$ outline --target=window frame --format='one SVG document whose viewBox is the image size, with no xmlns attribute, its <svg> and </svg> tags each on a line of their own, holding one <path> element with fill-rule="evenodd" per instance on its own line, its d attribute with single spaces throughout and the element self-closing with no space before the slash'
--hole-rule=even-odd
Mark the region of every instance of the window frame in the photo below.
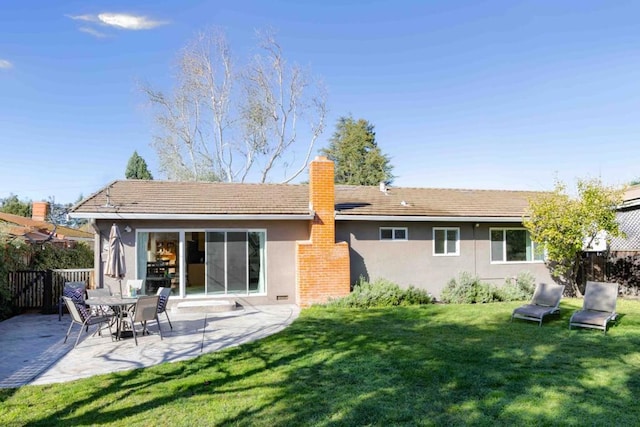
<svg viewBox="0 0 640 427">
<path fill-rule="evenodd" d="M 545 262 L 545 255 L 543 250 L 542 259 L 536 259 L 536 253 L 538 250 L 538 244 L 531 239 L 529 231 L 524 227 L 489 227 L 489 258 L 491 264 L 539 264 Z M 531 256 L 531 260 L 519 260 L 511 261 L 507 259 L 507 243 L 506 232 L 509 231 L 525 231 L 525 238 L 528 237 L 527 241 L 531 243 L 531 249 L 530 247 Z M 494 231 L 502 231 L 502 260 L 493 260 L 493 244 L 492 235 Z"/>
<path fill-rule="evenodd" d="M 379 227 L 379 240 L 382 241 L 388 241 L 386 242 L 396 241 L 400 242 L 404 241 L 408 241 L 408 227 Z M 383 238 L 382 234 L 383 230 L 385 231 L 390 230 L 392 235 L 391 238 Z M 396 238 L 396 231 L 404 231 L 404 238 Z"/>
<path fill-rule="evenodd" d="M 460 227 L 432 227 L 432 255 L 441 257 L 442 256 L 460 256 Z M 444 253 L 436 253 L 436 231 L 444 231 Z M 448 252 L 448 231 L 456 231 L 455 252 Z"/>
</svg>

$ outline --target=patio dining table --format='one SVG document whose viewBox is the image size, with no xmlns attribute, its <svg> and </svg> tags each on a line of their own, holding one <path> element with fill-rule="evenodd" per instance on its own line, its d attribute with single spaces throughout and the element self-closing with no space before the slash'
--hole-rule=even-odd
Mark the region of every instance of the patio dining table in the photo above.
<svg viewBox="0 0 640 427">
<path fill-rule="evenodd" d="M 104 296 L 99 296 L 85 299 L 85 304 L 89 306 L 102 307 L 107 306 L 111 308 L 117 316 L 115 316 L 116 324 L 116 339 L 120 339 L 122 335 L 122 320 L 125 314 L 131 306 L 135 305 L 137 301 L 136 297 L 105 296 Z"/>
</svg>

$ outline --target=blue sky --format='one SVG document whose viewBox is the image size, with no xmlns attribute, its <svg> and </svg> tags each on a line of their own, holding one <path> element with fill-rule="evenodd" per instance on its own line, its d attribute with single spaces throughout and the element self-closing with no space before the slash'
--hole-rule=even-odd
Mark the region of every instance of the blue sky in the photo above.
<svg viewBox="0 0 640 427">
<path fill-rule="evenodd" d="M 199 31 L 215 25 L 223 29 L 235 54 L 245 57 L 255 46 L 255 29 L 275 28 L 287 59 L 308 67 L 324 80 L 328 91 L 329 123 L 316 148 L 326 146 L 339 117 L 350 114 L 374 124 L 378 143 L 394 164 L 395 186 L 551 190 L 556 178 L 572 185 L 576 179 L 600 177 L 607 185 L 618 185 L 640 177 L 639 151 L 640 121 L 640 3 L 628 1 L 291 1 L 97 1 L 6 0 L 0 12 L 0 198 L 14 193 L 23 199 L 70 202 L 93 193 L 115 179 L 123 179 L 127 161 L 135 149 L 147 161 L 155 178 L 162 178 L 152 143 L 152 120 L 135 82 L 147 81 L 158 89 L 169 89 L 176 54 Z"/>
</svg>

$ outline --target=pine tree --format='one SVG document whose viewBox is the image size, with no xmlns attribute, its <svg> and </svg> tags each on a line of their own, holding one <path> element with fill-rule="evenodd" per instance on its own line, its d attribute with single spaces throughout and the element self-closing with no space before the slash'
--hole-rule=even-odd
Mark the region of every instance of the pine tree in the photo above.
<svg viewBox="0 0 640 427">
<path fill-rule="evenodd" d="M 382 153 L 375 140 L 374 126 L 364 119 L 355 120 L 351 116 L 340 118 L 336 126 L 336 130 L 331 139 L 329 147 L 320 151 L 335 163 L 335 180 L 336 184 L 360 185 L 377 185 L 381 182 L 391 183 L 394 177 L 391 172 L 393 167 L 389 162 L 388 156 Z"/>
<path fill-rule="evenodd" d="M 146 161 L 140 156 L 138 154 L 135 150 L 128 162 L 125 174 L 126 179 L 132 179 L 153 180 L 153 175 L 149 172 Z"/>
</svg>

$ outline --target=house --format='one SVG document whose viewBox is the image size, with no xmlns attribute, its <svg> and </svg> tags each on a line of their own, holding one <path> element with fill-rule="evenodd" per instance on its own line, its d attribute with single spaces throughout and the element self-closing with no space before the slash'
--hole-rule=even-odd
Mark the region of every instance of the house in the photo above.
<svg viewBox="0 0 640 427">
<path fill-rule="evenodd" d="M 115 222 L 121 229 L 127 267 L 126 279 L 145 279 L 146 292 L 151 292 L 159 286 L 173 286 L 175 295 L 184 299 L 213 298 L 246 301 L 251 304 L 294 303 L 304 306 L 349 294 L 351 285 L 361 276 L 371 279 L 385 278 L 405 286 L 412 285 L 426 289 L 437 296 L 450 278 L 464 271 L 476 274 L 484 280 L 498 283 L 525 270 L 533 273 L 538 280 L 551 280 L 548 270 L 522 224 L 522 217 L 530 199 L 540 194 L 535 192 L 344 186 L 334 186 L 334 164 L 323 157 L 317 157 L 309 166 L 309 185 L 147 181 L 139 180 L 116 181 L 76 205 L 71 212 L 72 217 L 90 219 L 96 231 L 95 271 L 105 285 L 116 289 L 118 281 L 104 276 L 109 230 Z"/>
<path fill-rule="evenodd" d="M 40 244 L 49 242 L 57 246 L 66 247 L 74 247 L 77 242 L 93 242 L 94 234 L 87 232 L 78 229 L 57 225 L 47 221 L 49 210 L 49 202 L 33 202 L 31 218 L 0 212 L 0 229 L 10 237 L 20 239 L 26 242 L 34 244 Z"/>
</svg>

